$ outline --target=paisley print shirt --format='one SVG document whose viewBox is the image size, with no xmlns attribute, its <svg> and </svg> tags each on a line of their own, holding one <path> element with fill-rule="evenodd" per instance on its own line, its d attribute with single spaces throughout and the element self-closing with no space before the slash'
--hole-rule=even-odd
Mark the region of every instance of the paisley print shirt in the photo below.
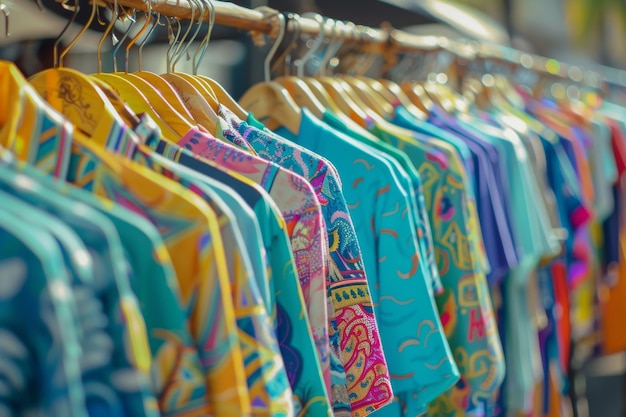
<svg viewBox="0 0 626 417">
<path fill-rule="evenodd" d="M 425 406 L 457 381 L 458 374 L 442 329 L 433 295 L 433 286 L 426 260 L 420 256 L 416 224 L 408 212 L 411 208 L 409 196 L 402 188 L 390 164 L 379 156 L 379 152 L 335 130 L 314 118 L 305 108 L 298 137 L 283 131 L 278 132 L 295 142 L 329 159 L 337 169 L 344 182 L 343 189 L 363 253 L 367 275 L 375 305 L 383 346 L 387 356 L 393 389 L 396 394 L 408 392 L 412 395 L 416 394 L 421 404 L 415 403 L 408 413 L 419 413 Z"/>
<path fill-rule="evenodd" d="M 343 363 L 348 384 L 349 398 L 353 416 L 366 415 L 388 404 L 392 397 L 391 384 L 373 309 L 369 286 L 365 274 L 363 260 L 352 219 L 344 198 L 335 168 L 323 158 L 272 134 L 253 127 L 231 115 L 225 114 L 227 120 L 255 150 L 257 154 L 306 178 L 315 189 L 328 230 L 329 256 L 329 296 L 330 300 L 329 311 L 334 311 L 338 332 L 331 328 L 331 347 Z M 338 411 L 335 396 L 335 416 Z"/>
</svg>

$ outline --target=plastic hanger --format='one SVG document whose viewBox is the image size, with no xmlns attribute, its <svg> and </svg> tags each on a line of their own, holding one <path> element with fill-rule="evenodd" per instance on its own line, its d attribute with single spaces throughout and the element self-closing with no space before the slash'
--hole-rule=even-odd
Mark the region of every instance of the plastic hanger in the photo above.
<svg viewBox="0 0 626 417">
<path fill-rule="evenodd" d="M 55 68 L 42 71 L 29 78 L 29 83 L 50 106 L 65 116 L 75 127 L 100 145 L 106 146 L 110 133 L 123 126 L 124 122 L 107 96 L 116 97 L 115 93 L 111 91 L 106 95 L 89 77 L 75 70 L 62 67 L 63 58 L 71 48 L 86 31 L 95 16 L 96 3 L 92 3 L 92 12 L 88 21 L 64 51 L 59 54 L 58 49 L 61 39 L 75 20 L 79 10 L 77 1 L 71 9 L 74 13 L 55 42 L 53 52 Z M 70 7 L 64 4 L 64 8 Z"/>
<path fill-rule="evenodd" d="M 257 84 L 250 88 L 242 97 L 239 101 L 241 105 L 255 116 L 259 120 L 263 122 L 268 128 L 273 130 L 282 126 L 296 135 L 299 131 L 302 115 L 301 110 L 290 95 L 288 91 L 280 84 L 270 80 L 271 65 L 271 61 L 284 37 L 286 28 L 285 17 L 279 13 L 279 31 L 275 41 L 265 59 L 264 63 L 265 81 Z"/>
<path fill-rule="evenodd" d="M 325 107 L 317 98 L 303 79 L 304 75 L 304 68 L 312 56 L 318 51 L 324 40 L 325 34 L 325 24 L 318 14 L 313 14 L 314 18 L 320 23 L 320 32 L 313 44 L 300 59 L 295 62 L 297 76 L 282 76 L 275 79 L 275 81 L 283 85 L 299 106 L 305 107 L 310 111 L 318 118 L 322 118 L 325 111 Z"/>
</svg>

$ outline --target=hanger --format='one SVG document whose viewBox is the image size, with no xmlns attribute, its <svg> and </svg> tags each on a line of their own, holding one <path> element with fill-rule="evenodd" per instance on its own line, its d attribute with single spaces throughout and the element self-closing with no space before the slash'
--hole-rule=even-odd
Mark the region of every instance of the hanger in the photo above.
<svg viewBox="0 0 626 417">
<path fill-rule="evenodd" d="M 246 120 L 248 116 L 247 112 L 239 104 L 226 90 L 223 86 L 216 81 L 204 75 L 198 75 L 198 70 L 201 62 L 206 52 L 215 23 L 216 16 L 214 3 L 210 0 L 206 0 L 210 10 L 210 19 L 207 34 L 195 52 L 193 59 L 193 74 L 200 82 L 204 83 L 208 90 L 213 92 L 218 102 L 226 107 L 242 120 Z"/>
<path fill-rule="evenodd" d="M 304 77 L 303 80 L 320 103 L 326 108 L 330 109 L 332 112 L 346 123 L 350 124 L 354 123 L 342 110 L 338 104 L 333 99 L 320 81 L 314 77 Z M 342 47 L 344 40 L 341 36 L 336 37 L 331 36 L 330 44 L 320 63 L 316 76 L 324 76 L 333 74 L 327 74 L 326 69 L 330 61 Z M 301 28 L 301 23 L 299 19 L 299 15 L 295 14 L 292 16 L 295 26 L 295 35 L 293 40 L 286 52 L 291 61 L 291 56 L 289 52 L 295 47 Z M 323 23 L 320 19 L 320 33 L 324 28 Z"/>
<path fill-rule="evenodd" d="M 241 105 L 266 125 L 269 129 L 274 130 L 282 125 L 291 132 L 297 134 L 299 130 L 302 116 L 301 110 L 290 95 L 288 91 L 280 84 L 271 80 L 271 61 L 284 37 L 286 26 L 285 17 L 279 13 L 279 32 L 264 61 L 264 65 L 265 81 L 257 84 L 250 88 L 242 97 L 239 101 Z"/>
<path fill-rule="evenodd" d="M 171 75 L 177 79 L 184 79 L 198 91 L 215 112 L 217 112 L 219 105 L 217 98 L 211 87 L 204 84 L 194 75 L 178 72 L 175 69 L 177 64 L 184 55 L 188 53 L 189 48 L 199 33 L 202 27 L 203 20 L 205 9 L 205 5 L 203 0 L 192 0 L 197 4 L 200 9 L 199 18 L 197 28 L 190 41 L 186 43 L 182 41 L 179 44 L 179 46 L 174 53 L 174 57 L 172 61 L 171 69 L 168 75 Z M 184 40 L 189 33 L 189 29 L 183 38 Z"/>
<path fill-rule="evenodd" d="M 105 94 L 89 77 L 77 71 L 62 67 L 63 58 L 71 48 L 86 31 L 95 16 L 96 2 L 92 2 L 92 11 L 88 21 L 64 51 L 58 53 L 59 45 L 63 36 L 75 20 L 79 10 L 77 0 L 73 6 L 62 5 L 66 8 L 68 7 L 74 12 L 63 30 L 56 40 L 53 48 L 54 68 L 42 71 L 34 75 L 29 79 L 29 83 L 50 106 L 65 116 L 81 132 L 100 145 L 106 146 L 109 138 L 110 132 L 118 130 L 125 124 L 110 100 L 114 98 L 119 100 L 115 92 L 109 91 Z"/>
<path fill-rule="evenodd" d="M 138 47 L 138 71 L 130 74 L 134 78 L 138 78 L 148 83 L 157 91 L 158 91 L 166 102 L 192 124 L 196 124 L 193 116 L 190 112 L 187 106 L 168 82 L 155 73 L 143 70 L 143 48 L 154 31 L 160 24 L 161 14 L 159 13 L 155 22 L 152 26 L 148 34 L 144 38 Z"/>
<path fill-rule="evenodd" d="M 157 18 L 150 29 L 137 48 L 137 54 L 138 72 L 119 74 L 127 77 L 139 85 L 146 83 L 154 90 L 158 92 L 162 99 L 177 112 L 183 116 L 191 125 L 196 124 L 193 117 L 185 104 L 167 81 L 160 77 L 156 74 L 143 70 L 143 48 L 154 31 L 160 24 L 161 14 L 157 12 Z M 130 48 L 129 47 L 136 42 L 139 35 L 127 45 L 127 52 Z"/>
<path fill-rule="evenodd" d="M 372 53 L 365 53 L 365 59 L 355 66 L 352 73 L 347 74 L 342 77 L 353 89 L 353 90 L 368 107 L 384 118 L 390 118 L 394 111 L 392 104 L 388 101 L 375 89 L 371 86 L 371 79 L 363 76 L 374 63 L 376 59 L 376 55 Z M 370 36 L 366 33 L 360 32 L 366 36 Z"/>
<path fill-rule="evenodd" d="M 317 98 L 303 79 L 304 75 L 304 68 L 312 56 L 318 51 L 324 40 L 325 34 L 325 27 L 324 22 L 319 20 L 319 15 L 313 14 L 314 18 L 320 22 L 320 32 L 313 44 L 306 52 L 303 56 L 294 62 L 298 76 L 282 76 L 275 79 L 275 81 L 283 85 L 299 106 L 305 107 L 314 114 L 317 118 L 321 119 L 325 111 L 325 107 Z"/>
<path fill-rule="evenodd" d="M 416 55 L 412 62 L 407 59 L 408 66 L 403 74 L 401 74 L 401 78 L 399 82 L 401 88 L 414 105 L 426 113 L 430 113 L 434 108 L 435 104 L 431 98 L 430 98 L 421 84 L 417 83 L 413 80 L 410 80 L 412 74 L 420 69 L 425 63 L 425 57 L 421 62 Z M 381 79 L 381 82 L 391 87 L 389 82 Z M 405 58 L 409 58 L 408 53 Z"/>
<path fill-rule="evenodd" d="M 28 84 L 14 64 L 6 61 L 0 61 L 0 70 L 4 75 L 0 80 L 0 150 L 4 148 L 8 149 L 12 148 L 17 138 L 15 133 L 23 112 L 22 108 L 25 104 L 23 98 L 25 95 L 24 91 L 28 89 Z M 9 13 L 6 4 L 1 3 L 3 13 L 5 17 L 5 36 L 9 37 Z"/>
<path fill-rule="evenodd" d="M 338 117 L 344 124 L 355 131 L 365 135 L 369 133 L 360 125 L 352 119 L 345 113 L 341 109 L 333 99 L 320 81 L 314 77 L 304 77 L 303 79 L 307 84 L 315 96 L 322 102 L 325 107 L 331 109 L 334 115 Z M 345 37 L 344 32 L 336 30 L 338 24 L 333 24 L 330 40 L 329 44 L 321 60 L 316 76 L 325 76 L 332 77 L 332 71 L 328 71 L 327 69 L 332 58 L 336 56 L 345 42 Z M 363 112 L 362 118 L 368 117 Z M 320 26 L 321 33 L 325 29 Z M 353 106 L 358 107 L 355 103 Z M 344 22 L 336 22 L 342 24 Z"/>
<path fill-rule="evenodd" d="M 166 121 L 169 126 L 183 125 L 174 129 L 177 132 L 184 130 L 186 132 L 190 130 L 195 124 L 191 115 L 180 99 L 175 93 L 169 84 L 164 83 L 168 88 L 159 89 L 146 80 L 129 71 L 128 67 L 130 50 L 144 34 L 150 25 L 152 18 L 152 13 L 150 3 L 148 3 L 148 10 L 146 14 L 146 21 L 143 26 L 131 41 L 126 45 L 125 52 L 125 65 L 124 72 L 116 72 L 115 75 L 128 80 L 141 91 L 157 114 Z M 168 98 L 164 97 L 164 93 L 168 94 Z M 151 27 L 155 28 L 158 22 Z M 145 43 L 146 37 L 142 45 Z M 153 29 L 149 31 L 152 33 Z"/>
<path fill-rule="evenodd" d="M 163 118 L 157 113 L 152 104 L 140 89 L 127 79 L 117 74 L 117 54 L 121 46 L 134 26 L 136 19 L 133 17 L 128 28 L 113 50 L 114 66 L 115 73 L 101 73 L 93 74 L 89 77 L 96 82 L 100 81 L 100 86 L 104 83 L 110 86 L 136 114 L 145 113 L 151 117 L 159 127 L 165 137 L 172 138 L 184 135 L 188 130 L 180 127 L 174 117 Z M 124 67 L 127 68 L 127 60 Z M 185 132 L 182 135 L 179 131 Z"/>
<path fill-rule="evenodd" d="M 323 88 L 340 110 L 339 114 L 343 114 L 351 120 L 352 120 L 362 127 L 366 127 L 366 120 L 381 118 L 375 112 L 368 108 L 352 90 L 351 86 L 342 79 L 334 76 L 322 75 L 316 78 L 319 85 Z"/>
<path fill-rule="evenodd" d="M 331 96 L 351 119 L 356 122 L 362 127 L 366 127 L 370 121 L 380 121 L 383 119 L 380 113 L 370 107 L 355 90 L 352 85 L 347 82 L 343 77 L 327 77 L 319 77 L 318 79 L 330 94 Z M 364 60 L 370 60 L 366 56 Z M 359 63 L 363 63 L 362 59 Z"/>
<path fill-rule="evenodd" d="M 7 4 L 3 2 L 0 2 L 0 11 L 3 13 L 5 22 L 5 37 L 10 37 L 10 33 L 9 20 L 10 13 L 9 8 Z M 39 2 L 40 11 L 42 6 Z"/>
<path fill-rule="evenodd" d="M 197 123 L 211 133 L 216 134 L 218 117 L 214 108 L 216 105 L 208 102 L 206 96 L 210 95 L 206 89 L 201 92 L 189 81 L 179 74 L 174 73 L 176 63 L 184 53 L 188 50 L 189 46 L 182 46 L 192 29 L 193 24 L 190 24 L 180 43 L 178 41 L 181 29 L 179 22 L 175 36 L 172 29 L 171 21 L 168 18 L 168 32 L 170 36 L 170 46 L 166 54 L 167 60 L 167 73 L 159 75 L 172 86 L 182 100 L 188 104 L 187 108 Z M 196 13 L 197 0 L 191 0 L 192 8 L 191 22 L 194 22 Z M 200 14 L 198 24 L 200 25 L 203 17 L 203 13 Z"/>
<path fill-rule="evenodd" d="M 428 114 L 423 110 L 414 104 L 406 93 L 402 89 L 400 85 L 390 79 L 381 79 L 377 80 L 372 78 L 369 85 L 386 99 L 390 103 L 396 105 L 400 105 L 414 117 L 420 120 L 425 120 L 428 118 Z M 411 65 L 406 55 L 395 66 L 409 70 L 407 65 Z M 403 73 L 403 70 L 398 72 Z"/>
</svg>

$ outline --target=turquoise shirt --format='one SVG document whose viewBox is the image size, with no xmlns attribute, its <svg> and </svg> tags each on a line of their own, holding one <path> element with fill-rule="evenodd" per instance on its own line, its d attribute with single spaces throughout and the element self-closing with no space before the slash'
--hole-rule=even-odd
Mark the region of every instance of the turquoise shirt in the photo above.
<svg viewBox="0 0 626 417">
<path fill-rule="evenodd" d="M 397 177 L 402 183 L 403 188 L 409 195 L 412 208 L 410 212 L 414 217 L 415 224 L 417 225 L 418 243 L 420 247 L 421 258 L 426 260 L 430 272 L 429 276 L 432 280 L 432 285 L 435 292 L 439 292 L 443 289 L 435 258 L 434 244 L 430 224 L 430 220 L 426 207 L 423 192 L 423 183 L 415 166 L 405 153 L 384 142 L 373 136 L 367 136 L 358 132 L 354 132 L 340 119 L 327 110 L 323 116 L 323 121 L 339 131 L 381 152 L 381 156 L 387 159 Z"/>
<path fill-rule="evenodd" d="M 117 205 L 108 204 L 88 192 L 52 178 L 18 161 L 10 161 L 10 169 L 27 175 L 48 189 L 53 190 L 58 194 L 57 199 L 67 195 L 75 207 L 81 204 L 87 205 L 80 210 L 91 218 L 96 219 L 95 215 L 85 210 L 90 207 L 105 216 L 113 223 L 123 245 L 124 257 L 130 269 L 130 282 L 133 292 L 138 300 L 145 323 L 152 357 L 151 375 L 152 379 L 152 391 L 160 401 L 159 407 L 163 416 L 178 416 L 196 410 L 202 410 L 207 404 L 206 398 L 207 394 L 198 353 L 194 346 L 188 329 L 175 273 L 164 243 L 155 227 L 141 216 Z M 158 355 L 159 351 L 168 352 L 178 352 L 178 358 L 175 365 L 165 354 Z M 184 395 L 188 397 L 184 402 L 176 401 Z M 167 338 L 161 336 L 165 333 L 169 334 Z M 173 306 L 165 310 L 163 306 Z"/>
<path fill-rule="evenodd" d="M 54 194 L 31 179 L 0 169 L 0 189 L 12 192 L 16 198 L 12 205 L 25 205 L 15 214 L 26 213 L 29 203 L 46 211 L 37 210 L 31 221 L 41 222 L 41 227 L 47 228 L 54 234 L 64 254 L 68 270 L 72 275 L 72 287 L 77 305 L 76 318 L 81 329 L 81 343 L 89 365 L 84 371 L 83 384 L 87 393 L 87 407 L 90 413 L 120 413 L 142 416 L 159 415 L 155 409 L 156 403 L 148 383 L 147 367 L 139 371 L 136 364 L 148 361 L 150 357 L 140 358 L 134 357 L 133 350 L 128 350 L 125 342 L 130 332 L 130 325 L 137 325 L 141 328 L 145 328 L 138 304 L 128 281 L 129 273 L 119 237 L 113 226 L 107 219 L 85 207 Z M 119 311 L 131 313 L 127 317 L 119 317 Z M 120 374 L 128 385 L 121 385 Z"/>
<path fill-rule="evenodd" d="M 81 381 L 79 331 L 74 320 L 69 278 L 59 246 L 50 234 L 43 230 L 31 227 L 5 209 L 0 207 L 0 273 L 11 285 L 3 286 L 1 293 L 0 313 L 1 335 L 5 345 L 11 347 L 0 352 L 3 365 L 0 369 L 0 374 L 6 382 L 0 397 L 0 404 L 8 411 L 7 415 L 16 417 L 29 413 L 77 417 L 87 417 L 84 388 Z M 12 378 L 13 368 L 18 370 L 17 379 Z M 29 324 L 26 332 L 23 323 Z"/>
<path fill-rule="evenodd" d="M 464 415 L 469 412 L 481 415 L 493 400 L 504 376 L 504 365 L 501 344 L 498 335 L 486 278 L 480 265 L 479 230 L 475 225 L 478 220 L 471 208 L 471 188 L 466 179 L 467 174 L 459 156 L 454 153 L 448 153 L 448 158 L 443 160 L 413 136 L 400 137 L 391 132 L 377 127 L 372 130 L 379 138 L 405 152 L 416 166 L 424 182 L 425 199 L 431 220 L 438 264 L 444 289 L 443 294 L 435 296 L 443 327 L 461 375 L 460 383 L 430 404 L 429 411 L 435 415 Z"/>
<path fill-rule="evenodd" d="M 420 412 L 423 407 L 455 383 L 457 379 L 457 371 L 447 344 L 433 298 L 433 290 L 425 259 L 421 258 L 413 216 L 403 214 L 410 209 L 409 197 L 400 185 L 389 163 L 378 155 L 379 151 L 371 149 L 315 119 L 308 110 L 304 109 L 302 120 L 298 135 L 294 135 L 285 129 L 279 129 L 276 133 L 327 158 L 337 169 L 342 179 L 344 193 L 363 253 L 366 269 L 382 340 L 390 370 L 394 392 L 408 392 L 417 394 L 420 402 L 412 404 L 416 413 Z"/>
</svg>

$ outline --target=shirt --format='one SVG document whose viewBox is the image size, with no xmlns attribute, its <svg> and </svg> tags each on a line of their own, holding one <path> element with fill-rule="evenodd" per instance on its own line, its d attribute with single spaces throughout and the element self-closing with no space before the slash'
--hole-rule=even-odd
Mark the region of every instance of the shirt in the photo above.
<svg viewBox="0 0 626 417">
<path fill-rule="evenodd" d="M 81 205 L 92 208 L 108 218 L 114 225 L 124 248 L 124 257 L 130 269 L 130 282 L 133 292 L 137 298 L 145 324 L 152 358 L 151 365 L 152 389 L 158 401 L 161 414 L 165 416 L 204 416 L 208 411 L 206 387 L 197 349 L 194 345 L 186 323 L 186 313 L 181 309 L 172 308 L 164 312 L 162 306 L 167 305 L 171 306 L 180 305 L 180 291 L 170 256 L 157 230 L 144 218 L 108 201 L 101 200 L 88 192 L 68 185 L 61 181 L 56 181 L 27 165 L 3 155 L 0 161 L 14 171 L 23 173 L 43 186 L 71 199 L 73 206 L 85 212 L 86 208 Z M 89 212 L 88 217 L 97 218 Z"/>
<path fill-rule="evenodd" d="M 318 360 L 312 360 L 316 355 L 309 324 L 305 311 L 303 297 L 294 267 L 294 263 L 284 222 L 273 202 L 262 189 L 253 187 L 249 182 L 243 182 L 234 172 L 226 172 L 208 164 L 206 160 L 195 156 L 189 151 L 174 144 L 163 141 L 152 135 L 146 144 L 176 162 L 199 173 L 223 181 L 241 195 L 256 213 L 263 232 L 264 244 L 267 250 L 271 271 L 270 291 L 274 296 L 272 321 L 276 329 L 278 341 L 288 379 L 294 395 L 295 413 L 312 416 L 323 415 L 330 415 L 331 411 L 325 386 L 321 377 L 321 371 Z"/>
<path fill-rule="evenodd" d="M 428 213 L 426 207 L 423 192 L 423 184 L 415 166 L 407 155 L 370 134 L 372 137 L 353 132 L 335 115 L 328 111 L 323 115 L 323 121 L 329 125 L 359 141 L 364 143 L 382 152 L 382 156 L 388 157 L 396 175 L 400 179 L 407 177 L 405 190 L 410 193 L 410 200 L 415 206 L 411 212 L 415 211 L 415 223 L 417 227 L 418 242 L 424 259 L 429 269 L 429 276 L 432 280 L 432 285 L 435 292 L 441 292 L 442 286 L 435 258 L 434 246 Z"/>
<path fill-rule="evenodd" d="M 223 249 L 216 214 L 199 197 L 170 180 L 163 178 L 136 164 L 105 153 L 94 145 L 86 142 L 73 146 L 69 174 L 69 181 L 96 194 L 110 199 L 146 217 L 157 227 L 170 253 L 179 283 L 183 309 L 188 315 L 188 324 L 200 358 L 214 415 L 247 415 L 251 412 L 241 349 L 238 343 L 234 311 L 225 259 L 217 256 Z M 216 251 L 215 246 L 222 247 L 221 251 Z M 176 304 L 170 308 L 182 308 Z"/>
<path fill-rule="evenodd" d="M 390 166 L 383 158 L 377 157 L 377 151 L 370 149 L 315 119 L 305 108 L 297 137 L 282 128 L 277 133 L 329 159 L 337 169 L 345 184 L 343 189 L 364 258 L 367 275 L 375 305 L 383 347 L 386 352 L 394 352 L 387 357 L 394 391 L 417 393 L 420 404 L 413 404 L 416 413 L 456 382 L 456 369 L 442 330 L 433 297 L 432 281 L 429 277 L 424 260 L 420 258 L 413 217 L 405 214 L 410 208 L 408 196 L 399 185 Z M 428 349 L 424 347 L 428 336 Z"/>
<path fill-rule="evenodd" d="M 424 193 L 432 224 L 433 237 L 436 247 L 436 256 L 444 289 L 443 294 L 435 296 L 443 327 L 462 378 L 456 386 L 431 404 L 429 412 L 436 415 L 443 412 L 460 415 L 469 412 L 484 414 L 485 404 L 491 401 L 502 381 L 504 372 L 502 349 L 497 333 L 489 291 L 485 276 L 481 271 L 478 261 L 477 237 L 471 235 L 479 230 L 471 224 L 477 220 L 471 213 L 466 194 L 465 170 L 457 154 L 450 153 L 450 158 L 444 161 L 432 154 L 416 140 L 410 137 L 402 137 L 389 131 L 373 126 L 371 131 L 386 142 L 407 153 L 417 167 L 424 182 Z M 478 368 L 478 360 L 485 366 Z"/>
<path fill-rule="evenodd" d="M 421 120 L 414 117 L 403 106 L 397 106 L 392 121 L 393 125 L 384 125 L 382 129 L 397 126 L 409 129 L 403 133 L 396 130 L 396 134 L 412 136 L 424 145 L 428 145 L 428 151 L 433 157 L 438 156 L 443 161 L 450 157 L 454 159 L 459 158 L 468 174 L 475 171 L 472 153 L 466 143 L 456 134 L 430 123 L 426 120 Z M 473 244 L 479 248 L 479 263 L 484 273 L 491 271 L 487 258 L 481 226 L 479 222 L 475 225 L 478 231 L 471 234 L 476 235 Z M 464 180 L 466 184 L 465 190 L 471 217 L 477 216 L 476 209 L 477 204 L 475 191 L 476 187 L 473 176 L 465 175 Z"/>
<path fill-rule="evenodd" d="M 152 152 L 149 148 L 141 146 L 136 148 L 132 156 L 135 161 L 166 177 L 176 181 L 202 198 L 213 210 L 217 216 L 225 252 L 217 255 L 223 257 L 227 263 L 235 314 L 239 332 L 239 342 L 244 359 L 244 363 L 250 396 L 254 400 L 251 405 L 253 415 L 275 414 L 284 415 L 288 414 L 293 410 L 292 396 L 277 342 L 273 334 L 273 328 L 255 282 L 252 278 L 250 264 L 246 248 L 241 234 L 233 220 L 234 214 L 204 180 L 203 176 L 160 155 Z M 144 120 L 142 125 L 135 128 L 142 140 L 160 140 L 160 131 L 154 123 Z M 125 149 L 118 149 L 119 152 L 125 153 Z"/>
<path fill-rule="evenodd" d="M 26 206 L 21 208 L 15 207 L 17 215 L 28 215 L 28 202 L 39 208 L 30 218 L 44 228 L 48 228 L 60 244 L 72 278 L 72 290 L 75 295 L 83 352 L 88 352 L 83 359 L 84 384 L 87 394 L 87 406 L 90 413 L 107 411 L 116 414 L 124 413 L 140 416 L 156 415 L 156 403 L 148 384 L 148 373 L 150 369 L 150 353 L 148 348 L 145 324 L 136 299 L 129 286 L 126 265 L 120 240 L 112 224 L 105 218 L 58 195 L 46 195 L 49 191 L 27 177 L 0 169 L 0 188 L 13 193 L 15 197 L 5 194 L 5 200 L 12 199 L 11 206 Z"/>
<path fill-rule="evenodd" d="M 315 343 L 329 394 L 330 392 L 330 374 L 328 324 L 328 314 L 326 302 L 326 254 L 325 229 L 319 203 L 316 199 L 313 188 L 301 177 L 264 160 L 244 152 L 228 144 L 211 138 L 195 128 L 177 143 L 195 154 L 216 162 L 218 166 L 223 166 L 233 171 L 238 172 L 256 182 L 267 190 L 280 209 L 287 225 L 301 286 L 304 296 Z M 225 131 L 223 136 L 236 134 Z"/>
<path fill-rule="evenodd" d="M 331 348 L 343 363 L 348 382 L 348 389 L 353 416 L 367 414 L 387 404 L 391 398 L 391 390 L 386 363 L 371 302 L 370 290 L 363 268 L 362 255 L 356 235 L 355 229 L 341 189 L 341 184 L 332 165 L 323 158 L 300 147 L 295 146 L 275 135 L 250 126 L 246 123 L 231 117 L 229 121 L 250 144 L 261 157 L 265 158 L 306 178 L 315 190 L 327 228 L 330 257 L 329 262 L 329 283 L 332 308 L 337 325 L 336 338 L 332 334 L 335 329 L 328 329 L 331 333 Z M 357 335 L 352 333 L 356 323 L 363 323 L 367 332 Z M 341 378 L 336 368 L 331 364 L 331 375 Z M 373 383 L 374 379 L 378 380 L 378 385 Z"/>
<path fill-rule="evenodd" d="M 440 110 L 430 119 L 438 126 L 449 129 L 458 135 L 470 149 L 474 162 L 474 180 L 481 197 L 477 201 L 478 209 L 485 247 L 491 268 L 491 272 L 488 276 L 490 283 L 498 283 L 507 272 L 518 264 L 515 239 L 511 224 L 510 213 L 505 195 L 507 188 L 503 185 L 507 180 L 507 172 L 500 164 L 497 150 L 475 129 L 467 123 L 451 118 Z"/>
<path fill-rule="evenodd" d="M 390 401 L 392 394 L 388 371 L 372 306 L 370 291 L 363 267 L 363 260 L 354 225 L 341 190 L 341 183 L 336 175 L 334 166 L 322 158 L 298 146 L 294 146 L 280 137 L 252 127 L 244 122 L 232 118 L 227 121 L 233 125 L 255 150 L 258 155 L 274 162 L 306 178 L 315 189 L 318 200 L 322 206 L 322 211 L 327 228 L 330 258 L 329 263 L 329 283 L 331 300 L 337 325 L 337 335 L 334 339 L 331 330 L 331 347 L 342 360 L 348 382 L 348 389 L 353 415 L 364 415 L 382 407 Z M 362 323 L 364 332 L 357 335 L 352 331 Z M 337 373 L 330 371 L 337 377 Z"/>
<path fill-rule="evenodd" d="M 78 330 L 72 317 L 71 292 L 69 280 L 58 245 L 48 233 L 28 226 L 4 209 L 0 209 L 0 271 L 10 285 L 4 285 L 1 290 L 0 317 L 2 339 L 10 349 L 3 349 L 1 355 L 4 365 L 0 371 L 6 383 L 0 398 L 0 407 L 10 416 L 16 417 L 28 412 L 83 417 L 88 415 L 84 404 L 85 393 L 82 385 L 79 362 L 80 348 L 78 338 Z M 29 324 L 28 332 L 22 331 L 25 319 Z M 16 376 L 12 370 L 15 366 L 19 370 Z"/>
</svg>

